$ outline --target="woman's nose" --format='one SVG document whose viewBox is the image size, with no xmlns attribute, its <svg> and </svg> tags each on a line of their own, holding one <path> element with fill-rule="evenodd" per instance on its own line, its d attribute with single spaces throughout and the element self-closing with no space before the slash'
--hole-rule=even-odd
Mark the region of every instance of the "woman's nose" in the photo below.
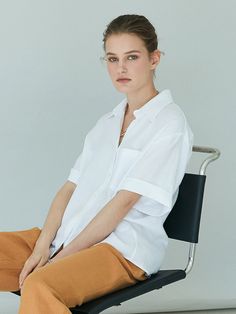
<svg viewBox="0 0 236 314">
<path fill-rule="evenodd" d="M 118 64 L 118 72 L 121 73 L 127 72 L 126 64 L 125 61 L 121 60 L 120 60 Z"/>
</svg>

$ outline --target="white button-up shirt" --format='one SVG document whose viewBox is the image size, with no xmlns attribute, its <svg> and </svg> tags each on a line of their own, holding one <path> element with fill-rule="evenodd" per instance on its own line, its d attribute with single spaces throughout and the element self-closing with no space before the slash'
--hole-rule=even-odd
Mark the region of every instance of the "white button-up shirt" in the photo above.
<svg viewBox="0 0 236 314">
<path fill-rule="evenodd" d="M 79 234 L 108 202 L 112 199 L 119 190 L 128 190 L 141 194 L 141 196 L 118 225 L 102 242 L 107 242 L 121 252 L 124 257 L 145 271 L 149 275 L 158 271 L 162 263 L 168 242 L 168 238 L 163 227 L 163 223 L 171 210 L 178 196 L 179 185 L 182 180 L 192 153 L 193 135 L 182 109 L 173 101 L 170 90 L 163 90 L 140 108 L 133 112 L 135 118 L 130 124 L 120 145 L 119 139 L 127 101 L 127 97 L 115 107 L 112 111 L 105 114 L 98 120 L 93 128 L 87 134 L 84 142 L 83 149 L 71 170 L 68 180 L 78 184 L 65 210 L 61 225 L 50 247 L 51 257 L 63 242 L 65 247 Z"/>
</svg>

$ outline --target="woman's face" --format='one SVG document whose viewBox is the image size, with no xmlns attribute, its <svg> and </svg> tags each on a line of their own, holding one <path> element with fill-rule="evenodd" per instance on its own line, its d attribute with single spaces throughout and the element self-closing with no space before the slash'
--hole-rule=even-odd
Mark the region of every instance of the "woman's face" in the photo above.
<svg viewBox="0 0 236 314">
<path fill-rule="evenodd" d="M 150 58 L 144 43 L 137 35 L 124 33 L 120 34 L 114 34 L 109 36 L 106 41 L 105 50 L 105 57 L 107 61 L 107 68 L 114 86 L 121 92 L 129 94 L 153 85 L 153 71 L 158 63 L 159 61 L 159 55 L 156 49 Z"/>
</svg>

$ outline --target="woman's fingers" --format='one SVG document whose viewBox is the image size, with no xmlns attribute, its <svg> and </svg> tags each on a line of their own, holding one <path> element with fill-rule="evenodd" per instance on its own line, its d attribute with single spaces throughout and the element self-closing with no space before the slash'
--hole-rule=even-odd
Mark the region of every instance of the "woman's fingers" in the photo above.
<svg viewBox="0 0 236 314">
<path fill-rule="evenodd" d="M 41 259 L 35 268 L 36 269 L 43 266 L 47 263 L 48 259 L 49 258 L 43 257 Z"/>
<path fill-rule="evenodd" d="M 22 286 L 25 279 L 28 275 L 35 267 L 37 263 L 36 262 L 31 260 L 32 259 L 27 260 L 20 274 L 19 279 L 19 284 L 21 289 L 21 285 Z"/>
<path fill-rule="evenodd" d="M 50 253 L 50 252 L 49 248 L 43 248 L 35 247 L 34 251 L 33 252 L 29 258 L 27 259 L 19 276 L 19 283 L 20 289 L 22 286 L 24 281 L 29 274 L 36 269 L 40 267 L 41 267 L 47 263 Z"/>
<path fill-rule="evenodd" d="M 22 286 L 24 281 L 29 274 L 36 269 L 37 269 L 45 265 L 48 261 L 48 257 L 44 256 L 37 259 L 29 258 L 26 262 L 20 274 L 19 279 L 19 283 L 20 289 Z"/>
<path fill-rule="evenodd" d="M 29 264 L 25 264 L 20 274 L 19 279 L 19 283 L 20 287 L 21 287 L 25 279 L 30 272 L 31 272 L 32 268 Z"/>
</svg>

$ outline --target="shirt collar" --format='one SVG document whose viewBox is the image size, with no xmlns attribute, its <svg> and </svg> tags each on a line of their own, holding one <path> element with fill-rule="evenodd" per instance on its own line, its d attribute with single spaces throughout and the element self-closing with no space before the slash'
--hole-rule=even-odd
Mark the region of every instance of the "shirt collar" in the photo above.
<svg viewBox="0 0 236 314">
<path fill-rule="evenodd" d="M 150 121 L 152 121 L 161 110 L 164 107 L 168 104 L 174 101 L 173 100 L 170 90 L 166 89 L 165 89 L 146 103 L 140 108 L 134 111 L 133 113 L 136 118 L 141 118 L 139 117 L 147 116 Z M 127 102 L 127 98 L 125 98 L 109 113 L 107 117 L 109 118 L 120 114 L 124 114 L 124 112 Z"/>
</svg>

